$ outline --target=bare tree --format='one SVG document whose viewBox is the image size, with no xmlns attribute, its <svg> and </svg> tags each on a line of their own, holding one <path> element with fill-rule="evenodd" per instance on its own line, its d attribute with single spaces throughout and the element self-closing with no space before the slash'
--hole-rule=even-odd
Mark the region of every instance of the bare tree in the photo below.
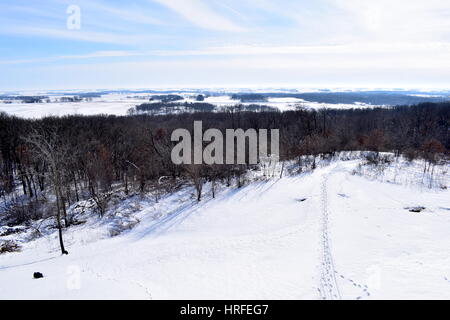
<svg viewBox="0 0 450 320">
<path fill-rule="evenodd" d="M 431 188 L 433 183 L 434 171 L 436 163 L 438 163 L 440 156 L 445 152 L 445 148 L 440 142 L 435 139 L 431 139 L 423 144 L 421 147 L 422 156 L 425 161 L 424 174 L 432 168 L 430 175 L 430 180 L 429 187 Z M 428 167 L 426 166 L 428 162 Z"/>
<path fill-rule="evenodd" d="M 56 216 L 56 220 L 59 237 L 60 248 L 63 255 L 67 255 L 68 253 L 65 249 L 63 240 L 61 218 L 63 214 L 65 221 L 65 226 L 67 227 L 69 223 L 68 222 L 64 199 L 62 191 L 64 184 L 64 164 L 68 154 L 68 150 L 65 149 L 59 141 L 58 133 L 56 128 L 49 131 L 33 128 L 32 132 L 23 139 L 25 141 L 35 148 L 38 157 L 41 157 L 44 161 L 48 163 L 49 169 L 49 176 L 56 198 L 56 205 L 57 209 Z"/>
<path fill-rule="evenodd" d="M 200 202 L 202 197 L 202 192 L 203 186 L 205 181 L 203 173 L 204 170 L 203 165 L 196 165 L 192 164 L 190 165 L 186 165 L 185 168 L 186 171 L 188 176 L 191 180 L 196 190 L 197 196 L 197 201 Z"/>
</svg>

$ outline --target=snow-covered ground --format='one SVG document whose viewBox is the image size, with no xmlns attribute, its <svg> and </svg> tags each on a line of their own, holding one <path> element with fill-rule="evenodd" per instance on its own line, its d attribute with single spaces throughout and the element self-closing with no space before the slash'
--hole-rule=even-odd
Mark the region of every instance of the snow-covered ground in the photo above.
<svg viewBox="0 0 450 320">
<path fill-rule="evenodd" d="M 119 203 L 111 211 L 122 217 L 117 221 L 140 221 L 132 230 L 110 238 L 111 228 L 119 223 L 112 218 L 106 221 L 96 220 L 68 229 L 65 233 L 69 256 L 60 256 L 55 233 L 24 244 L 22 252 L 0 255 L 0 299 L 60 299 L 76 298 L 87 299 L 382 299 L 450 299 L 450 191 L 441 187 L 449 187 L 449 176 L 445 168 L 439 171 L 441 188 L 424 188 L 400 178 L 395 181 L 388 177 L 389 169 L 381 180 L 356 169 L 361 160 L 333 161 L 312 172 L 275 179 L 253 182 L 240 189 L 223 187 L 215 200 L 208 193 L 200 204 L 195 203 L 191 188 L 184 188 L 155 202 L 150 198 L 134 197 Z M 412 213 L 407 208 L 421 205 L 427 209 L 420 213 Z M 34 280 L 31 276 L 38 271 L 44 274 L 44 279 Z"/>
<path fill-rule="evenodd" d="M 93 98 L 91 101 L 71 102 L 60 102 L 59 100 L 62 96 L 55 95 L 50 97 L 51 103 L 24 103 L 17 101 L 10 103 L 3 103 L 0 100 L 0 112 L 5 112 L 9 114 L 25 118 L 41 118 L 47 116 L 61 116 L 78 114 L 81 115 L 93 115 L 104 114 L 121 116 L 126 114 L 129 109 L 138 105 L 149 102 L 150 94 L 126 93 L 112 93 Z M 311 109 L 332 108 L 340 109 L 357 108 L 372 108 L 372 105 L 360 104 L 325 104 L 307 101 L 295 98 L 270 98 L 267 102 L 241 103 L 244 105 L 258 104 L 273 107 L 281 111 L 294 110 L 299 107 Z M 218 107 L 231 107 L 240 104 L 240 100 L 233 100 L 229 95 L 207 96 L 204 103 L 210 103 Z M 182 103 L 187 102 L 191 103 L 196 101 L 196 94 L 192 93 L 177 93 L 184 97 L 183 101 L 176 101 Z"/>
<path fill-rule="evenodd" d="M 52 97 L 51 96 L 52 102 L 48 103 L 25 103 L 15 102 L 8 104 L 0 103 L 0 112 L 5 112 L 9 114 L 25 118 L 41 118 L 47 116 L 83 115 L 96 115 L 100 114 L 117 115 L 126 115 L 129 108 L 130 108 L 143 103 L 148 102 L 148 98 L 140 97 L 134 94 L 132 96 L 125 94 L 109 94 L 98 98 L 92 98 L 92 101 L 70 102 L 57 102 L 56 99 L 61 98 L 60 96 Z"/>
</svg>

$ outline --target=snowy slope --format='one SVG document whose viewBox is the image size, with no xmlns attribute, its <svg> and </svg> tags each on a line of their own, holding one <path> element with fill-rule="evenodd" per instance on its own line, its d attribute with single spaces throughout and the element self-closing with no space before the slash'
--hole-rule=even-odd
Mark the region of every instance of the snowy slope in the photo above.
<svg viewBox="0 0 450 320">
<path fill-rule="evenodd" d="M 206 198 L 200 205 L 193 202 L 189 190 L 183 190 L 156 203 L 145 203 L 135 217 L 141 221 L 134 229 L 115 238 L 107 237 L 100 226 L 79 226 L 73 228 L 66 233 L 70 256 L 60 257 L 54 235 L 28 243 L 21 252 L 0 256 L 0 299 L 26 298 L 139 299 L 351 299 L 450 298 L 450 199 L 448 190 L 433 190 L 408 187 L 372 180 L 351 174 L 359 161 L 340 161 L 310 173 L 298 176 L 253 183 L 241 189 L 224 189 L 216 199 Z M 427 208 L 423 213 L 410 213 L 405 207 L 421 205 Z M 45 275 L 45 279 L 33 280 L 32 273 L 38 271 Z"/>
</svg>

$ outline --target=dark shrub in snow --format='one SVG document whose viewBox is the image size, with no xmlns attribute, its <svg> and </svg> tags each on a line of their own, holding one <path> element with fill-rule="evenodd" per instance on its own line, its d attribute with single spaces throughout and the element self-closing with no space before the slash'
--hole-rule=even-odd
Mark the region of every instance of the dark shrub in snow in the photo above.
<svg viewBox="0 0 450 320">
<path fill-rule="evenodd" d="M 426 209 L 425 207 L 409 207 L 411 208 L 406 208 L 411 212 L 416 213 L 420 213 Z"/>
<path fill-rule="evenodd" d="M 20 250 L 20 245 L 11 240 L 8 240 L 0 242 L 0 254 L 15 252 L 21 251 Z"/>
</svg>

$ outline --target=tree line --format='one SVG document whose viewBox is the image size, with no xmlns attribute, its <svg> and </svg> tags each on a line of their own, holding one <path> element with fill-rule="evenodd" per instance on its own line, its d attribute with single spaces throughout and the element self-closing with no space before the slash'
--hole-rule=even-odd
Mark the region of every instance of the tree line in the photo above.
<svg viewBox="0 0 450 320">
<path fill-rule="evenodd" d="M 197 199 L 201 201 L 203 185 L 207 182 L 211 183 L 213 196 L 215 196 L 215 185 L 220 181 L 228 185 L 235 182 L 238 187 L 242 185 L 245 172 L 253 167 L 249 165 L 174 165 L 171 160 L 171 150 L 176 143 L 171 141 L 172 130 L 183 128 L 193 131 L 193 122 L 202 120 L 204 130 L 215 128 L 223 132 L 227 129 L 280 129 L 280 160 L 297 160 L 301 164 L 301 159 L 306 156 L 312 159 L 311 166 L 315 166 L 315 159 L 342 151 L 387 151 L 406 156 L 410 159 L 420 158 L 425 159 L 429 166 L 448 156 L 450 141 L 449 133 L 450 103 L 425 103 L 414 106 L 401 106 L 386 108 L 340 110 L 334 109 L 289 111 L 285 112 L 268 111 L 252 112 L 238 108 L 231 108 L 222 112 L 203 112 L 161 115 L 140 114 L 131 116 L 83 116 L 77 115 L 29 120 L 0 113 L 0 196 L 3 200 L 3 206 L 0 210 L 0 218 L 11 224 L 21 224 L 44 217 L 55 217 L 60 236 L 62 253 L 66 253 L 62 240 L 62 229 L 76 223 L 67 213 L 67 207 L 81 200 L 90 199 L 95 203 L 95 209 L 101 217 L 105 214 L 114 190 L 120 189 L 126 194 L 151 192 L 156 198 L 164 192 L 169 192 L 183 183 L 192 183 L 197 193 Z"/>
</svg>

